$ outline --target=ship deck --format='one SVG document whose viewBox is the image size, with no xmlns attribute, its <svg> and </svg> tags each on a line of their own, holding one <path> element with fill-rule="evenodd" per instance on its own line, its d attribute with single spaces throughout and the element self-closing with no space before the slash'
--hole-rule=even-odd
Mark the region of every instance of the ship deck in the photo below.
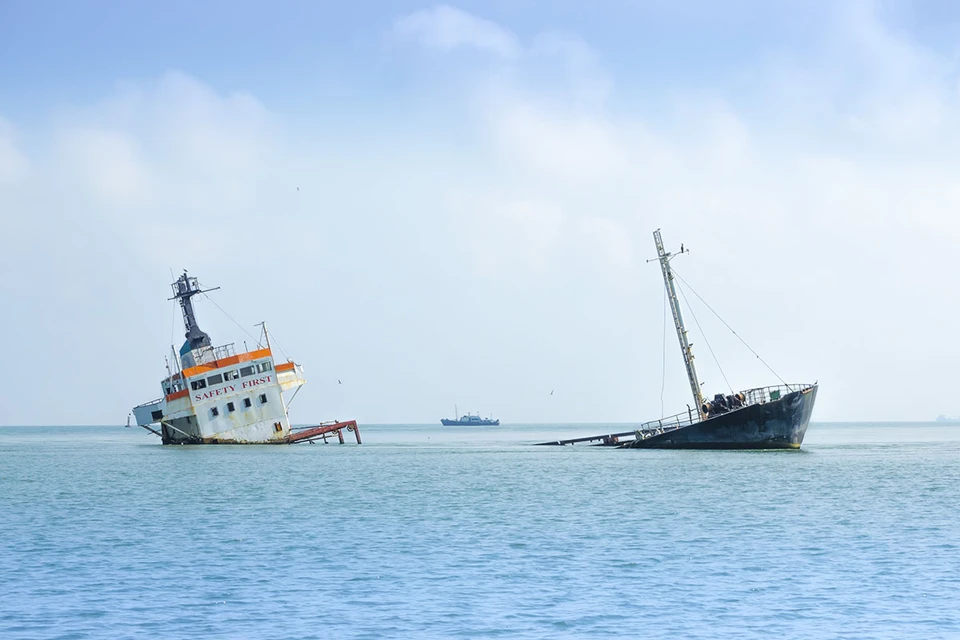
<svg viewBox="0 0 960 640">
<path fill-rule="evenodd" d="M 340 444 L 345 444 L 345 439 L 343 433 L 344 429 L 353 433 L 357 444 L 362 444 L 359 428 L 355 420 L 336 422 L 294 429 L 286 438 L 278 443 L 285 444 L 293 444 L 306 442 L 313 443 L 321 439 L 326 445 L 328 439 L 336 436 Z"/>
</svg>

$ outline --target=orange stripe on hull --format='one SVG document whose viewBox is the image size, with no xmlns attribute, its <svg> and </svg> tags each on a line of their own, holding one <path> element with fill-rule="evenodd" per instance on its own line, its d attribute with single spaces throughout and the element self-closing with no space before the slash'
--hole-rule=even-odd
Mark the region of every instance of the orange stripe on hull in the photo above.
<svg viewBox="0 0 960 640">
<path fill-rule="evenodd" d="M 188 391 L 185 389 L 173 393 L 166 396 L 166 401 L 170 401 L 185 397 L 188 395 Z"/>
<path fill-rule="evenodd" d="M 217 369 L 240 363 L 271 356 L 271 349 L 261 349 L 217 360 L 211 363 L 203 364 L 184 369 L 182 375 L 187 378 L 208 373 Z"/>
<path fill-rule="evenodd" d="M 281 372 L 295 369 L 295 363 L 291 362 L 284 363 L 278 364 L 274 367 L 276 372 Z"/>
</svg>

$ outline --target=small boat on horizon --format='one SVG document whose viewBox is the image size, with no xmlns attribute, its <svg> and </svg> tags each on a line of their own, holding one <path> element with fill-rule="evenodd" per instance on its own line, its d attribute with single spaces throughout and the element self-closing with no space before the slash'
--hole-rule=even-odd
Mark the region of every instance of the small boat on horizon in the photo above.
<svg viewBox="0 0 960 640">
<path fill-rule="evenodd" d="M 455 419 L 442 418 L 440 423 L 444 426 L 499 426 L 500 421 L 491 417 L 483 418 L 478 415 L 473 415 L 469 413 L 459 417 L 458 410 L 455 405 Z"/>
</svg>

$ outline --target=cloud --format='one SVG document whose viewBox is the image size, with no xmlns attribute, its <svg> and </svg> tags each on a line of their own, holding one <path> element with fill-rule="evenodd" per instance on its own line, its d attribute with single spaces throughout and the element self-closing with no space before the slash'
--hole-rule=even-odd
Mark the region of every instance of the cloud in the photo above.
<svg viewBox="0 0 960 640">
<path fill-rule="evenodd" d="M 659 412 L 663 294 L 649 233 L 662 226 L 667 245 L 691 249 L 674 266 L 785 378 L 823 380 L 817 419 L 906 418 L 960 410 L 941 406 L 960 349 L 948 340 L 931 349 L 927 337 L 953 332 L 953 248 L 960 239 L 960 191 L 951 170 L 960 157 L 956 80 L 944 55 L 914 43 L 874 13 L 838 10 L 810 47 L 762 55 L 731 84 L 670 70 L 665 87 L 646 85 L 635 64 L 601 56 L 608 44 L 550 30 L 519 39 L 507 27 L 443 6 L 398 19 L 394 36 L 419 43 L 445 60 L 419 89 L 444 118 L 420 117 L 415 133 L 389 109 L 349 126 L 319 110 L 312 126 L 293 126 L 249 92 L 222 90 L 182 72 L 125 82 L 99 100 L 65 109 L 38 133 L 0 124 L 0 210 L 7 225 L 0 269 L 28 275 L 0 282 L 0 295 L 20 312 L 0 319 L 3 334 L 41 337 L 12 344 L 9 359 L 55 361 L 47 385 L 73 393 L 57 410 L 27 378 L 7 380 L 0 407 L 41 407 L 46 411 L 0 416 L 1 421 L 115 421 L 156 385 L 172 323 L 166 306 L 169 268 L 185 268 L 222 288 L 219 301 L 243 327 L 267 318 L 283 345 L 315 372 L 309 394 L 293 405 L 309 420 L 348 415 L 382 421 L 433 419 L 436 404 L 463 389 L 502 401 L 497 407 L 512 420 L 630 420 Z M 734 384 L 763 384 L 769 374 L 722 337 L 727 330 L 697 313 Z M 577 393 L 562 410 L 535 406 L 518 390 L 554 378 Z M 217 340 L 245 339 L 239 328 L 206 305 L 202 324 Z M 681 368 L 667 392 L 667 411 L 686 402 L 681 364 Z M 478 73 L 473 60 L 443 54 L 460 47 L 485 53 Z M 696 338 L 702 373 L 711 386 L 719 379 Z M 324 388 L 322 371 L 345 372 L 343 389 Z M 395 55 L 398 75 L 412 62 Z M 876 381 L 898 380 L 896 394 Z M 919 374 L 903 379 L 903 362 Z M 109 397 L 96 387 L 110 379 Z"/>
<path fill-rule="evenodd" d="M 290 149 L 280 150 L 282 137 L 264 106 L 246 93 L 218 94 L 206 85 L 181 72 L 168 72 L 153 80 L 121 83 L 116 92 L 97 103 L 67 111 L 52 128 L 49 165 L 38 168 L 63 196 L 71 198 L 74 215 L 83 215 L 88 229 L 101 228 L 100 233 L 117 236 L 140 247 L 140 260 L 155 260 L 159 265 L 198 263 L 198 256 L 214 261 L 230 254 L 232 245 L 244 242 L 250 232 L 247 226 L 261 214 L 264 184 L 272 183 L 290 162 Z"/>
<path fill-rule="evenodd" d="M 396 20 L 393 28 L 395 36 L 401 39 L 417 42 L 424 46 L 447 51 L 463 47 L 471 47 L 506 58 L 517 57 L 521 49 L 518 39 L 513 33 L 493 22 L 479 18 L 456 8 L 446 5 L 439 5 L 432 8 L 416 12 Z"/>
<path fill-rule="evenodd" d="M 760 87 L 767 94 L 758 96 L 769 104 L 771 110 L 788 116 L 798 128 L 812 134 L 828 132 L 874 148 L 877 144 L 916 147 L 935 143 L 944 135 L 957 137 L 957 62 L 952 53 L 944 53 L 914 40 L 906 30 L 887 22 L 883 9 L 889 4 L 864 1 L 835 4 L 824 20 L 813 50 L 782 50 L 767 58 Z"/>
<path fill-rule="evenodd" d="M 479 197 L 464 195 L 456 205 L 458 216 L 457 234 L 468 239 L 467 244 L 473 263 L 480 272 L 495 279 L 500 279 L 509 271 L 535 274 L 540 277 L 546 274 L 553 261 L 558 239 L 562 237 L 565 223 L 564 211 L 557 204 L 549 201 L 526 200 L 518 198 L 501 198 L 485 194 Z"/>
<path fill-rule="evenodd" d="M 557 31 L 546 31 L 535 36 L 525 51 L 529 61 L 545 61 L 547 65 L 558 65 L 565 75 L 562 80 L 567 86 L 570 92 L 570 96 L 578 106 L 600 108 L 613 91 L 613 81 L 611 75 L 602 64 L 599 54 L 579 35 Z M 536 67 L 536 73 L 543 73 L 543 67 Z M 525 80 L 529 82 L 533 79 L 526 75 Z"/>
<path fill-rule="evenodd" d="M 58 152 L 61 161 L 66 171 L 64 175 L 75 179 L 77 188 L 88 192 L 100 203 L 112 209 L 144 205 L 149 202 L 150 192 L 146 168 L 136 143 L 129 135 L 123 132 L 100 129 L 72 128 L 61 133 Z"/>
<path fill-rule="evenodd" d="M 694 253 L 676 265 L 771 362 L 788 363 L 787 377 L 873 378 L 915 343 L 908 311 L 940 299 L 937 291 L 951 288 L 949 254 L 939 251 L 960 241 L 960 219 L 955 214 L 960 193 L 948 168 L 960 160 L 960 123 L 957 86 L 949 57 L 911 41 L 903 32 L 888 26 L 874 3 L 851 3 L 833 8 L 811 50 L 779 51 L 746 71 L 752 85 L 684 86 L 681 77 L 672 89 L 653 94 L 619 94 L 614 75 L 584 40 L 547 31 L 534 37 L 461 96 L 464 112 L 471 116 L 480 156 L 491 159 L 489 192 L 474 191 L 475 212 L 471 219 L 475 264 L 483 276 L 564 280 L 572 289 L 587 281 L 638 285 L 659 304 L 657 275 L 644 270 L 651 230 L 662 226 L 668 242 L 684 242 Z M 896 401 L 875 399 L 884 416 L 910 417 L 911 407 L 937 404 L 936 390 L 918 381 Z M 860 418 L 872 413 L 862 402 L 853 407 L 827 390 L 821 400 L 822 415 Z M 736 380 L 757 379 L 735 344 L 714 346 Z M 847 397 L 876 398 L 870 386 L 853 383 L 843 389 Z M 848 343 L 849 334 L 835 329 L 839 317 L 854 324 L 861 339 Z M 902 258 L 912 247 L 939 247 L 918 262 Z M 933 315 L 941 331 L 950 331 L 938 312 Z M 923 356 L 924 366 L 937 369 L 934 359 Z M 756 300 L 764 300 L 764 313 L 757 313 Z"/>
<path fill-rule="evenodd" d="M 616 131 L 606 122 L 586 114 L 571 113 L 520 100 L 499 100 L 491 108 L 488 122 L 493 140 L 507 161 L 559 179 L 588 183 L 599 178 L 607 178 L 623 170 L 626 157 Z"/>
<path fill-rule="evenodd" d="M 26 157 L 18 149 L 15 143 L 15 133 L 12 126 L 0 116 L 0 184 L 11 184 L 19 181 L 27 175 L 30 165 Z"/>
</svg>

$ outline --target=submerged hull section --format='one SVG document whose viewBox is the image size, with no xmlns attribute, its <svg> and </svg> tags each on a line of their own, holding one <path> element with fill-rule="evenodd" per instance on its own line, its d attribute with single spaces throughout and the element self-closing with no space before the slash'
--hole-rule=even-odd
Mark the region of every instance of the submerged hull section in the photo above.
<svg viewBox="0 0 960 640">
<path fill-rule="evenodd" d="M 241 425 L 225 430 L 214 431 L 210 430 L 205 431 L 192 417 L 171 420 L 161 424 L 161 436 L 163 444 L 271 444 L 284 442 L 290 433 L 289 426 L 284 424 L 286 420 L 273 422 L 264 421 Z"/>
<path fill-rule="evenodd" d="M 754 404 L 674 430 L 629 442 L 621 445 L 628 448 L 696 449 L 799 449 L 810 421 L 817 393 L 817 385 L 805 389 L 785 394 L 780 399 L 759 404 Z"/>
</svg>

